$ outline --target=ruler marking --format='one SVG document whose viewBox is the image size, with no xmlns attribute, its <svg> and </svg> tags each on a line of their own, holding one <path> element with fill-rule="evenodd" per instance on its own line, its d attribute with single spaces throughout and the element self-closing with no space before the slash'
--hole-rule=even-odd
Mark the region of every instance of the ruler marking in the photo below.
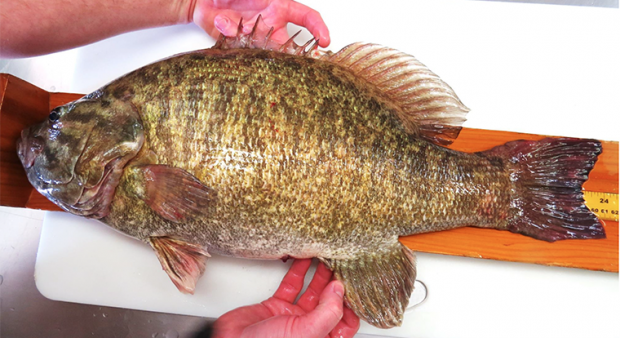
<svg viewBox="0 0 620 338">
<path fill-rule="evenodd" d="M 587 207 L 601 219 L 603 220 L 618 221 L 619 211 L 618 198 L 618 194 L 611 193 L 599 192 L 584 191 L 584 199 Z"/>
</svg>

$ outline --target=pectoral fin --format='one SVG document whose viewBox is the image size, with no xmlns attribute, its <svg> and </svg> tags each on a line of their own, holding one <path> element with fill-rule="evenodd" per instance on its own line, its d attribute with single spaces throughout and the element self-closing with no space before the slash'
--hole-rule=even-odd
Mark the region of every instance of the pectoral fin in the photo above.
<svg viewBox="0 0 620 338">
<path fill-rule="evenodd" d="M 214 189 L 206 186 L 194 176 L 185 170 L 165 165 L 146 165 L 140 167 L 145 183 L 145 194 L 144 198 L 147 204 L 158 214 L 162 217 L 174 222 L 180 222 L 189 218 L 193 218 L 207 213 L 208 207 L 214 203 L 217 195 Z"/>
<path fill-rule="evenodd" d="M 409 249 L 398 242 L 384 250 L 366 254 L 356 259 L 346 260 L 323 259 L 333 271 L 335 277 L 345 285 L 345 299 L 348 305 L 358 316 L 374 326 L 382 328 L 388 328 L 401 325 L 404 313 L 413 290 L 416 274 L 414 253 Z"/>
<path fill-rule="evenodd" d="M 156 252 L 158 258 L 164 270 L 178 289 L 183 293 L 193 294 L 197 281 L 202 275 L 205 269 L 206 261 L 210 256 L 202 246 L 190 243 L 177 239 L 165 236 L 160 237 L 150 237 L 149 242 Z"/>
</svg>

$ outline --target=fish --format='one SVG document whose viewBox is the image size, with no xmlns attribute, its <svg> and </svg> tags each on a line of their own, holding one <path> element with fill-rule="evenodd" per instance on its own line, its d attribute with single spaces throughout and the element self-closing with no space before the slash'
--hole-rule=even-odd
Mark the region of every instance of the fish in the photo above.
<svg viewBox="0 0 620 338">
<path fill-rule="evenodd" d="M 318 50 L 316 38 L 298 46 L 292 38 L 282 45 L 270 39 L 272 30 L 258 18 L 251 32 L 245 35 L 242 21 L 236 36 L 221 36 L 212 48 L 180 54 L 137 69 L 75 101 L 52 109 L 47 120 L 23 130 L 16 149 L 30 183 L 43 195 L 69 213 L 98 220 L 151 246 L 172 282 L 182 293 L 193 293 L 211 254 L 254 259 L 319 258 L 345 286 L 345 302 L 360 318 L 379 328 L 401 326 L 416 277 L 415 252 L 400 243 L 398 237 L 471 226 L 510 231 L 546 241 L 606 238 L 603 224 L 584 204 L 582 187 L 603 148 L 596 139 L 554 138 L 512 141 L 483 152 L 465 153 L 446 148 L 457 138 L 468 110 L 451 87 L 411 55 L 372 43 L 354 43 L 336 52 Z"/>
</svg>

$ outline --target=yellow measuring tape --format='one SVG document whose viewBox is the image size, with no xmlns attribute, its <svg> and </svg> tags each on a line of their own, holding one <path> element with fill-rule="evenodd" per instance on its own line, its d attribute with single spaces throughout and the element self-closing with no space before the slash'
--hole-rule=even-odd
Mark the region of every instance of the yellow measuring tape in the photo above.
<svg viewBox="0 0 620 338">
<path fill-rule="evenodd" d="M 586 206 L 602 220 L 618 221 L 619 217 L 619 213 L 618 194 L 611 193 L 597 192 L 584 191 L 584 197 Z"/>
</svg>

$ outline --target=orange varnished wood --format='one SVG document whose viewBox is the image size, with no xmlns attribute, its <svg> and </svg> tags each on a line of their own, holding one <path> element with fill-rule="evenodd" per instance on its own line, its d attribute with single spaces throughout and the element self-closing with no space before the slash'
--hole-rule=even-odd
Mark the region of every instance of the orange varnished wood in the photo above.
<svg viewBox="0 0 620 338">
<path fill-rule="evenodd" d="M 548 243 L 518 234 L 491 229 L 469 228 L 461 228 L 442 232 L 403 237 L 400 239 L 403 244 L 416 251 L 468 257 L 484 258 L 499 260 L 588 269 L 614 272 L 618 272 L 618 222 L 606 222 L 607 239 L 587 240 L 567 240 Z"/>
<path fill-rule="evenodd" d="M 16 152 L 16 142 L 22 129 L 43 119 L 48 115 L 49 93 L 16 77 L 6 74 L 0 74 L 0 205 L 19 207 L 23 207 L 27 201 L 32 190 Z"/>
<path fill-rule="evenodd" d="M 521 262 L 618 272 L 618 222 L 606 222 L 607 240 L 570 240 L 548 243 L 510 232 L 469 227 L 435 233 L 416 235 L 401 238 L 401 242 L 416 251 Z M 585 190 L 618 193 L 618 142 L 603 142 L 603 152 L 584 186 Z M 458 139 L 450 148 L 468 152 L 482 151 L 512 140 L 523 139 L 537 140 L 546 137 L 538 135 L 464 128 Z M 20 164 L 18 173 L 23 177 L 13 173 L 11 180 L 20 181 L 18 194 L 29 196 L 26 204 L 23 197 L 18 201 L 0 200 L 0 205 L 26 206 L 32 208 L 47 210 L 59 210 L 59 208 L 37 192 L 29 185 L 24 185 L 25 176 Z M 81 94 L 50 93 L 44 110 L 37 105 L 37 109 L 19 110 L 29 113 L 28 124 L 35 123 L 45 118 L 52 108 L 79 98 Z M 19 131 L 26 122 L 22 120 L 21 124 L 10 124 L 11 132 L 6 134 L 2 128 L 3 153 L 5 144 L 13 144 L 5 151 L 14 153 L 14 145 Z M 29 106 L 31 98 L 26 94 L 12 99 L 11 104 Z M 8 76 L 3 74 L 0 80 L 0 100 L 4 96 Z M 4 189 L 7 181 L 3 178 L 0 188 Z M 2 104 L 2 116 L 4 122 L 5 110 Z M 3 156 L 2 161 L 3 169 L 5 164 Z M 16 113 L 14 108 L 11 114 Z M 10 160 L 15 161 L 16 156 Z"/>
<path fill-rule="evenodd" d="M 51 111 L 53 109 L 57 107 L 76 100 L 84 96 L 83 94 L 61 93 L 51 93 L 50 92 L 48 109 Z"/>
<path fill-rule="evenodd" d="M 63 211 L 62 209 L 42 195 L 35 189 L 33 188 L 30 193 L 29 198 L 25 206 L 27 208 L 40 210 L 59 211 Z"/>
</svg>

